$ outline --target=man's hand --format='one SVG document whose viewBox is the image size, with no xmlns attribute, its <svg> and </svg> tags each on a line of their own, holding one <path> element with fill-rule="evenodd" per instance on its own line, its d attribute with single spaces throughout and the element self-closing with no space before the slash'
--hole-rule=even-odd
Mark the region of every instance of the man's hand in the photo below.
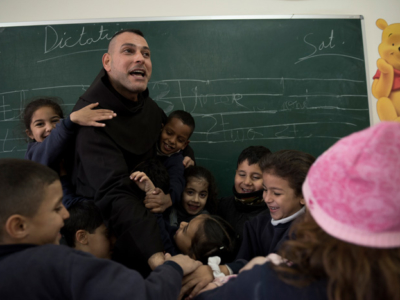
<svg viewBox="0 0 400 300">
<path fill-rule="evenodd" d="M 194 166 L 195 164 L 193 160 L 188 156 L 185 156 L 183 160 L 183 164 L 185 168 L 188 168 L 190 166 Z"/>
<path fill-rule="evenodd" d="M 180 254 L 179 255 L 171 256 L 168 252 L 165 256 L 165 260 L 167 261 L 169 260 L 173 261 L 178 264 L 182 268 L 184 275 L 184 276 L 191 273 L 195 270 L 202 265 L 200 261 L 192 260 L 189 256 Z"/>
<path fill-rule="evenodd" d="M 145 193 L 151 192 L 155 190 L 155 187 L 153 183 L 144 172 L 136 171 L 130 175 L 130 179 L 134 181 L 142 191 L 147 192 Z"/>
<path fill-rule="evenodd" d="M 207 265 L 203 265 L 198 268 L 191 274 L 183 278 L 182 283 L 181 294 L 180 292 L 179 299 L 180 299 L 191 290 L 189 298 L 193 298 L 198 294 L 200 290 L 204 289 L 208 284 L 214 280 L 213 273 L 211 267 Z"/>
<path fill-rule="evenodd" d="M 169 194 L 165 195 L 163 191 L 159 188 L 155 188 L 154 191 L 147 193 L 145 199 L 144 203 L 146 208 L 151 209 L 149 210 L 153 213 L 163 213 L 168 207 L 172 206 L 172 202 L 171 198 Z"/>
<path fill-rule="evenodd" d="M 148 263 L 151 269 L 153 270 L 158 266 L 164 263 L 165 261 L 165 257 L 163 253 L 161 252 L 159 252 L 154 254 L 148 259 Z"/>
</svg>

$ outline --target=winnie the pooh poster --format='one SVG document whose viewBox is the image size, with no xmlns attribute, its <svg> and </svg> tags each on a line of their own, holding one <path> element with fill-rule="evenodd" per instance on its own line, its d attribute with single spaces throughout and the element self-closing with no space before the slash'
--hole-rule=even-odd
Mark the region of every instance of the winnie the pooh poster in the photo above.
<svg viewBox="0 0 400 300">
<path fill-rule="evenodd" d="M 396 121 L 400 122 L 400 23 L 388 25 L 386 21 L 382 19 L 378 19 L 376 22 L 377 27 L 383 30 L 381 43 L 378 48 L 380 57 L 377 61 L 378 70 L 373 78 L 372 93 L 377 100 L 377 112 L 381 121 Z"/>
</svg>

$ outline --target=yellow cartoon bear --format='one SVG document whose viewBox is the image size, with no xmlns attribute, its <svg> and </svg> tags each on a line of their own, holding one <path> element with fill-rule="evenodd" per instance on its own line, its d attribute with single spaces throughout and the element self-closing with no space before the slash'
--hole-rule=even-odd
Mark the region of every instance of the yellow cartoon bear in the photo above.
<svg viewBox="0 0 400 300">
<path fill-rule="evenodd" d="M 373 78 L 372 92 L 374 97 L 378 99 L 377 106 L 377 112 L 381 121 L 400 121 L 400 23 L 388 25 L 386 21 L 382 19 L 378 19 L 376 22 L 377 27 L 383 30 L 382 35 L 382 41 L 378 48 L 381 58 L 378 59 L 377 64 L 378 70 Z"/>
</svg>

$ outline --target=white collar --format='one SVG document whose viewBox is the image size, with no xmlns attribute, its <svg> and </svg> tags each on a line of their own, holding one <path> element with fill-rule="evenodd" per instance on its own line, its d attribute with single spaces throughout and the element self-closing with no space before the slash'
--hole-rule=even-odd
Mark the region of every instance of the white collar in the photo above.
<svg viewBox="0 0 400 300">
<path fill-rule="evenodd" d="M 271 220 L 271 222 L 273 226 L 275 226 L 279 224 L 283 224 L 289 222 L 293 220 L 305 212 L 306 207 L 304 205 L 300 210 L 288 217 L 282 219 L 276 220 L 275 221 L 272 217 Z"/>
</svg>

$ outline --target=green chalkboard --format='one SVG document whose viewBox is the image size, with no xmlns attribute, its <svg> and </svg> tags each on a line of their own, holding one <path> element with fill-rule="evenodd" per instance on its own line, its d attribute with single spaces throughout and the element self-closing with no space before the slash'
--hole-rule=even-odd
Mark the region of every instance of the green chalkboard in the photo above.
<svg viewBox="0 0 400 300">
<path fill-rule="evenodd" d="M 84 23 L 13 26 L 0 25 L 0 157 L 23 157 L 26 149 L 24 133 L 19 121 L 21 110 L 30 98 L 43 95 L 62 97 L 65 111 L 69 113 L 78 98 L 90 84 L 101 68 L 101 58 L 113 33 L 121 29 L 138 28 L 143 31 L 152 51 L 153 73 L 149 88 L 151 96 L 167 114 L 172 110 L 183 109 L 192 113 L 196 122 L 196 129 L 191 140 L 198 164 L 209 168 L 214 174 L 218 182 L 221 196 L 230 194 L 238 155 L 246 147 L 252 145 L 264 145 L 274 151 L 282 149 L 297 149 L 317 156 L 342 137 L 369 126 L 368 89 L 363 46 L 362 23 L 360 18 L 315 18 L 305 19 L 280 19 L 164 20 Z"/>
</svg>

